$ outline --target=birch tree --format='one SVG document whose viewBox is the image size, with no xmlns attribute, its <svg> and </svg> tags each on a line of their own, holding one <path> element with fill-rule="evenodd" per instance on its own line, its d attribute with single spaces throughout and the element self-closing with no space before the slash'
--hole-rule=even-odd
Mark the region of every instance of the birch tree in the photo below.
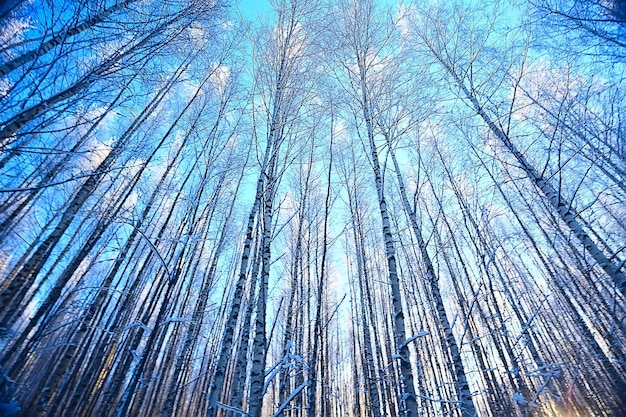
<svg viewBox="0 0 626 417">
<path fill-rule="evenodd" d="M 510 128 L 500 122 L 488 113 L 490 102 L 481 102 L 477 90 L 486 84 L 487 80 L 482 80 L 483 85 L 478 86 L 473 73 L 469 72 L 473 69 L 474 62 L 481 54 L 482 50 L 467 50 L 468 56 L 462 57 L 469 67 L 463 68 L 461 63 L 456 63 L 455 58 L 448 50 L 447 43 L 451 41 L 444 32 L 422 32 L 417 34 L 423 43 L 443 67 L 475 112 L 484 122 L 491 132 L 518 164 L 527 177 L 545 197 L 563 222 L 598 265 L 613 281 L 619 291 L 626 295 L 626 277 L 622 271 L 620 263 L 613 261 L 616 254 L 608 254 L 591 238 L 593 231 L 588 231 L 578 219 L 578 214 L 572 204 L 542 173 L 518 148 Z M 518 88 L 523 89 L 520 78 L 512 78 L 513 95 L 510 104 L 514 105 Z M 478 44 L 480 39 L 473 40 Z"/>
<path fill-rule="evenodd" d="M 361 3 L 355 2 L 338 11 L 341 17 L 339 23 L 342 29 L 338 41 L 341 48 L 345 48 L 346 60 L 341 63 L 348 72 L 348 78 L 351 85 L 348 89 L 356 103 L 355 107 L 360 113 L 358 117 L 362 119 L 365 130 L 363 140 L 368 149 L 378 195 L 378 200 L 382 224 L 382 229 L 388 266 L 389 282 L 391 289 L 391 301 L 393 308 L 393 341 L 395 348 L 394 359 L 398 360 L 401 377 L 402 391 L 403 414 L 414 416 L 418 414 L 410 355 L 408 347 L 409 342 L 406 330 L 401 285 L 397 268 L 396 252 L 386 199 L 378 146 L 375 138 L 376 134 L 375 106 L 373 102 L 376 88 L 375 79 L 379 70 L 379 60 L 389 59 L 388 50 L 391 46 L 391 30 L 375 18 L 377 11 L 373 3 L 369 2 Z"/>
<path fill-rule="evenodd" d="M 220 351 L 208 399 L 207 413 L 211 416 L 216 415 L 218 408 L 218 398 L 224 384 L 228 357 L 233 344 L 234 332 L 241 306 L 243 289 L 248 276 L 248 270 L 254 230 L 256 222 L 261 225 L 261 271 L 257 301 L 250 381 L 250 392 L 248 402 L 248 413 L 253 416 L 260 416 L 265 392 L 265 368 L 267 341 L 265 321 L 271 259 L 272 228 L 274 208 L 274 200 L 282 175 L 293 152 L 298 147 L 287 142 L 289 137 L 308 95 L 307 86 L 311 79 L 304 69 L 308 61 L 308 38 L 306 25 L 314 6 L 311 2 L 292 1 L 276 3 L 277 24 L 273 30 L 264 29 L 255 53 L 259 54 L 259 71 L 256 75 L 258 81 L 259 97 L 264 108 L 263 114 L 267 121 L 264 134 L 260 129 L 252 133 L 263 150 L 259 165 L 259 170 L 254 201 L 249 215 L 239 273 L 221 344 Z"/>
</svg>

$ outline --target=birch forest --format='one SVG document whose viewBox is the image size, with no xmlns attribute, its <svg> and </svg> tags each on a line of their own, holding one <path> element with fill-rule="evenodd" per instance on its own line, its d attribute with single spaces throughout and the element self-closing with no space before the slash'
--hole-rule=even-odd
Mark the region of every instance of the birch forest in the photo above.
<svg viewBox="0 0 626 417">
<path fill-rule="evenodd" d="M 623 0 L 268 0 L 1 0 L 0 5 L 0 417 L 390 417 L 610 417 L 626 416 L 626 4 Z"/>
</svg>

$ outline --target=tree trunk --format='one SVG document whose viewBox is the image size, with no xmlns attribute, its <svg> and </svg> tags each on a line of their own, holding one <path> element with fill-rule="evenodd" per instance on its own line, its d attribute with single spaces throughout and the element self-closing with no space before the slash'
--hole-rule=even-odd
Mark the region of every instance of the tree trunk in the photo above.
<svg viewBox="0 0 626 417">
<path fill-rule="evenodd" d="M 25 64 L 45 54 L 55 47 L 86 30 L 92 28 L 96 25 L 103 22 L 107 17 L 116 12 L 125 8 L 138 0 L 125 0 L 113 6 L 103 10 L 91 18 L 75 26 L 63 31 L 44 42 L 36 49 L 25 53 L 14 58 L 0 65 L 0 77 L 4 76 Z"/>
</svg>

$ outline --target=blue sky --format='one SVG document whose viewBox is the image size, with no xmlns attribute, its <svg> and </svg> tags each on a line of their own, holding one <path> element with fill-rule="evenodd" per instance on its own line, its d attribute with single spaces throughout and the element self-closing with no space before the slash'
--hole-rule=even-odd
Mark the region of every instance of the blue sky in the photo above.
<svg viewBox="0 0 626 417">
<path fill-rule="evenodd" d="M 255 20 L 261 14 L 267 14 L 271 12 L 272 8 L 268 0 L 238 0 L 239 9 L 246 18 Z M 381 3 L 386 4 L 391 4 L 395 3 L 395 0 L 386 0 Z"/>
<path fill-rule="evenodd" d="M 249 19 L 256 19 L 259 14 L 266 14 L 271 11 L 271 7 L 267 0 L 239 0 L 238 4 L 240 10 L 245 17 Z"/>
</svg>

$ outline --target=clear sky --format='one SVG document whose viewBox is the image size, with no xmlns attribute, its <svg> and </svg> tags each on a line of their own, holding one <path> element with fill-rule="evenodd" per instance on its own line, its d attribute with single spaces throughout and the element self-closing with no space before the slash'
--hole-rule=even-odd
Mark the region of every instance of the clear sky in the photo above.
<svg viewBox="0 0 626 417">
<path fill-rule="evenodd" d="M 268 14 L 271 10 L 271 6 L 267 0 L 239 0 L 237 4 L 239 5 L 239 9 L 246 18 L 256 20 L 259 14 Z"/>
<path fill-rule="evenodd" d="M 272 9 L 269 0 L 239 0 L 235 3 L 238 5 L 239 9 L 245 18 L 251 21 L 256 21 L 259 15 L 267 15 L 271 13 Z M 397 3 L 397 0 L 383 0 L 380 4 L 384 4 L 388 5 Z"/>
</svg>

